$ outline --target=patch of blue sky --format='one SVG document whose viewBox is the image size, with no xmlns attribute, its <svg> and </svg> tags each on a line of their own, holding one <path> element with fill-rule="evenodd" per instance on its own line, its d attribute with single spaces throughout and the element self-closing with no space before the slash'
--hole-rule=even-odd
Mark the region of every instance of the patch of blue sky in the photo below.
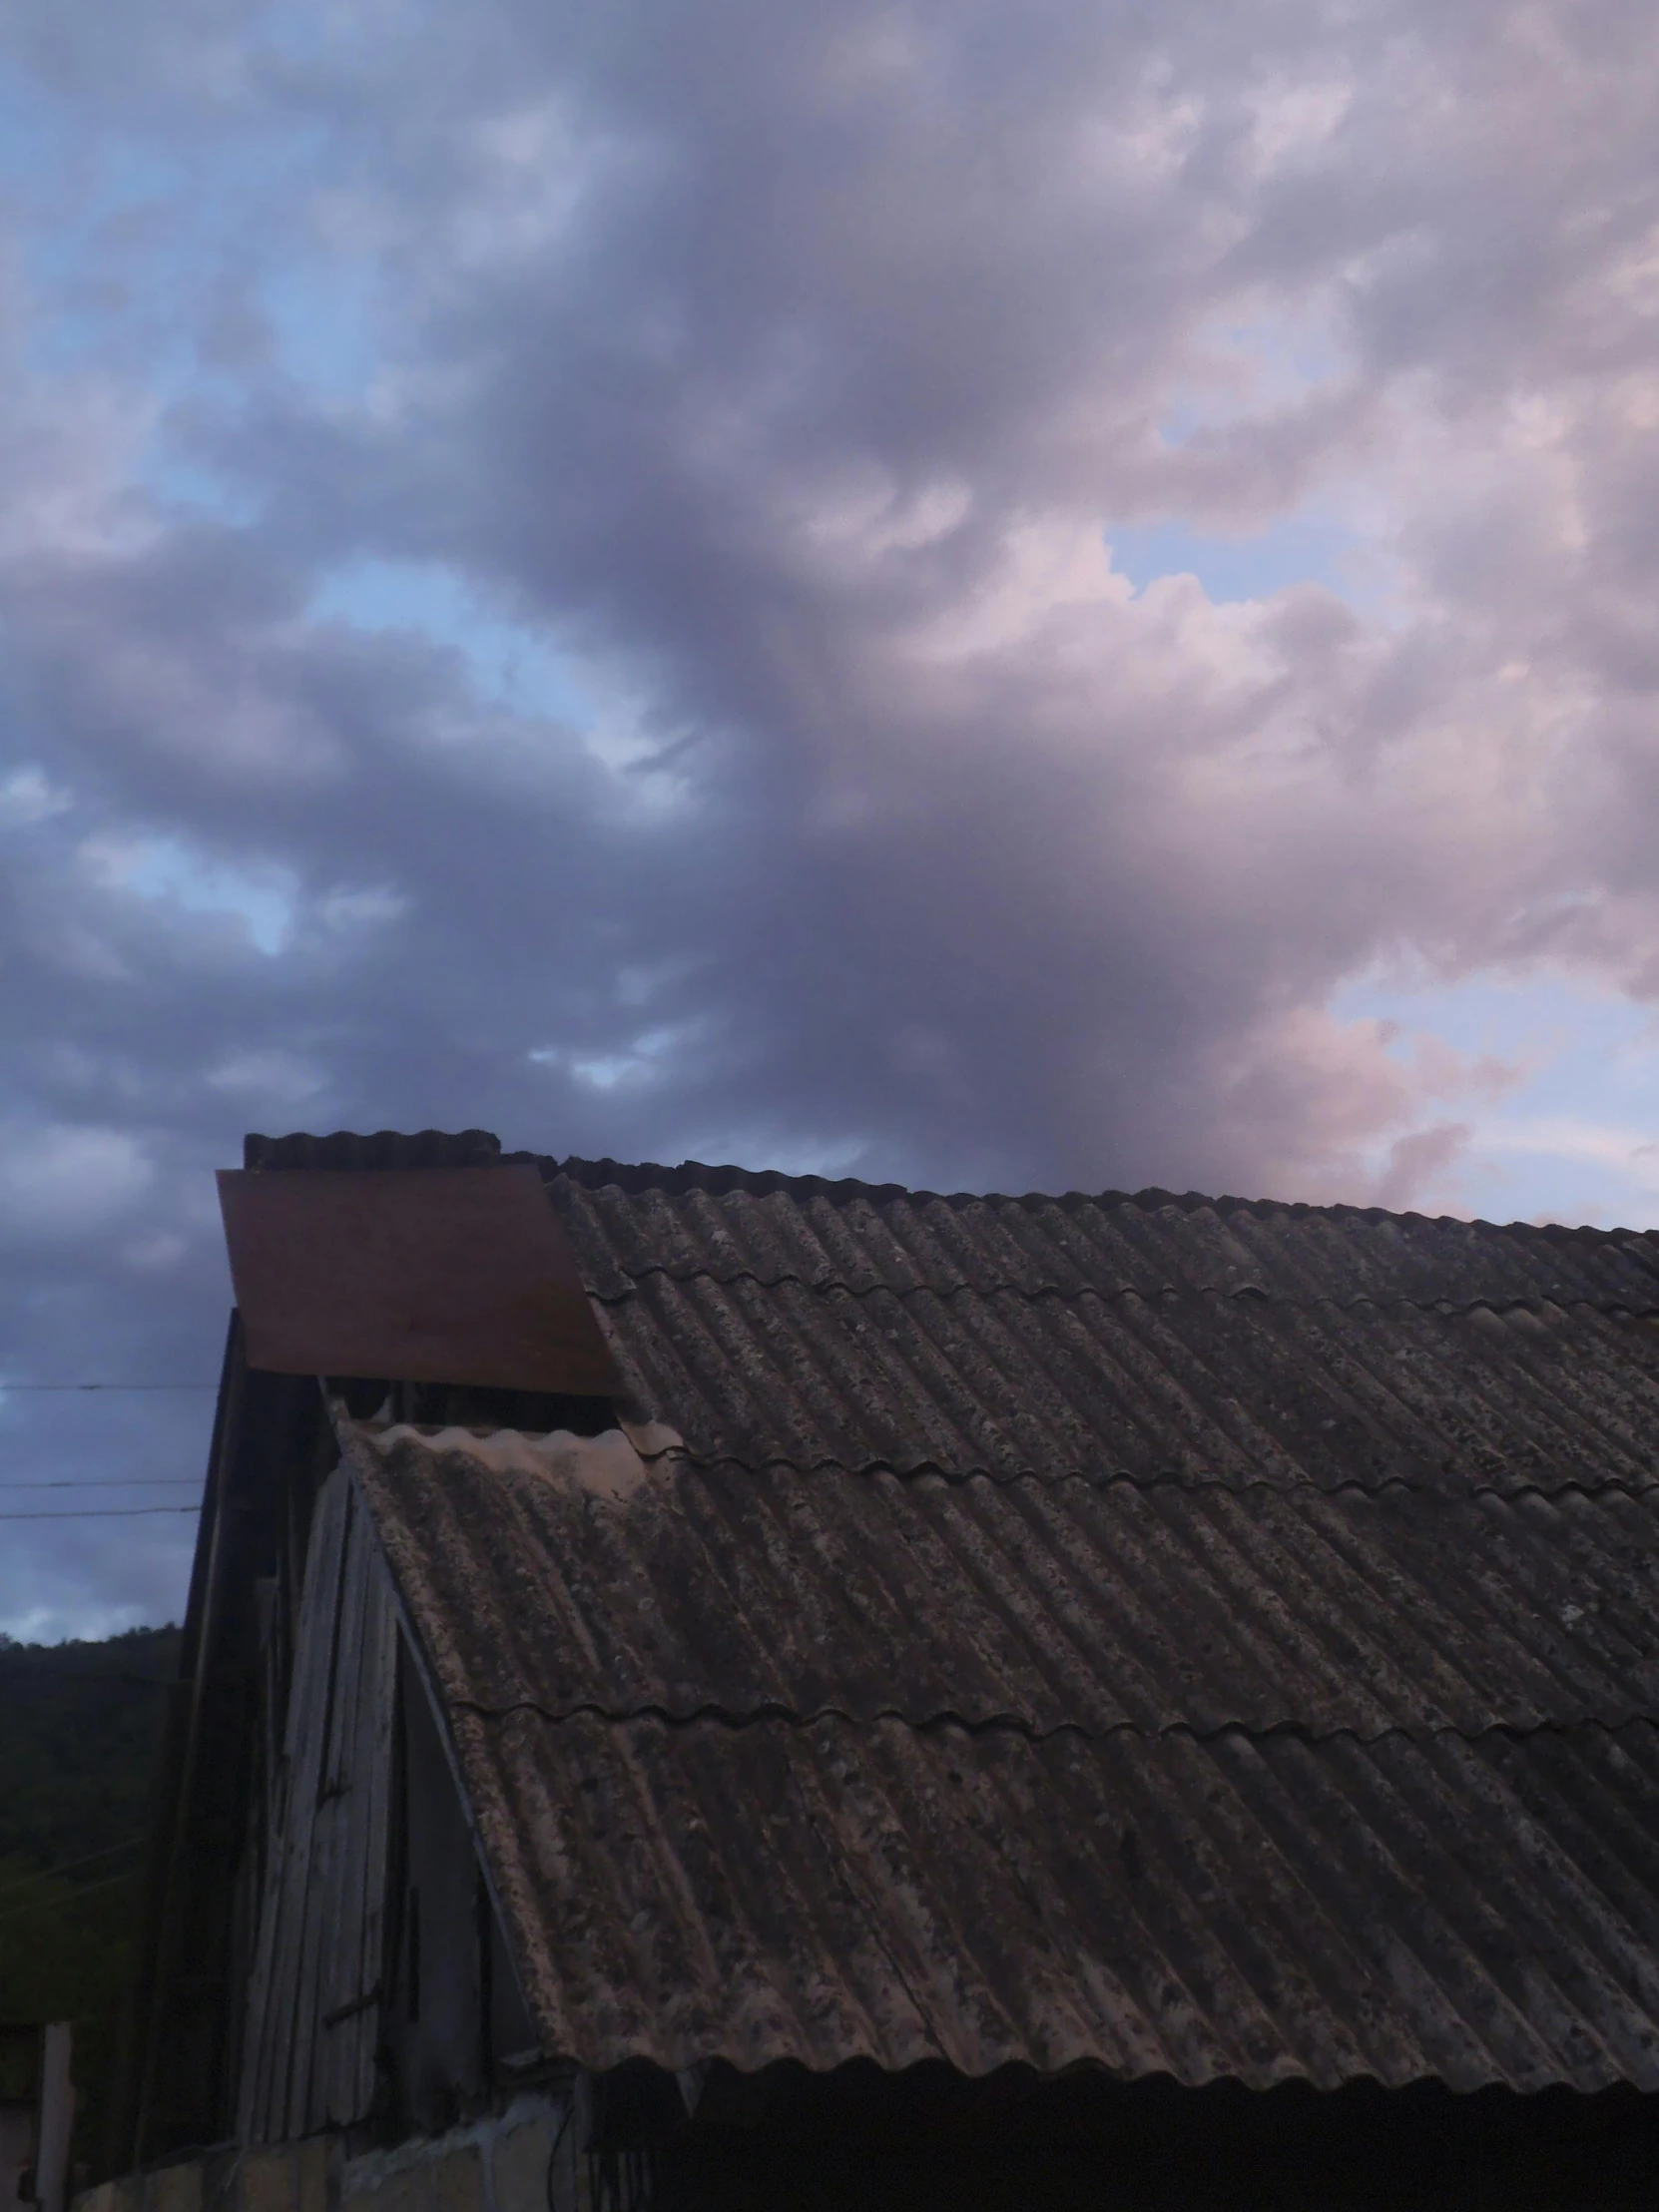
<svg viewBox="0 0 1659 2212">
<path fill-rule="evenodd" d="M 144 841 L 125 856 L 119 876 L 124 888 L 148 897 L 171 900 L 190 912 L 236 915 L 243 921 L 254 944 L 263 953 L 274 958 L 283 950 L 292 926 L 296 904 L 292 887 L 276 873 L 240 868 L 198 852 L 178 838 L 161 837 Z"/>
<path fill-rule="evenodd" d="M 414 632 L 463 655 L 479 692 L 521 714 L 553 720 L 585 736 L 592 729 L 598 713 L 573 662 L 553 649 L 535 630 L 494 613 L 468 581 L 448 565 L 366 559 L 332 570 L 312 597 L 310 612 L 317 618 L 342 620 L 365 630 Z"/>
<path fill-rule="evenodd" d="M 1229 603 L 1260 599 L 1291 585 L 1314 582 L 1354 602 L 1367 595 L 1361 544 L 1355 534 L 1332 520 L 1295 515 L 1253 534 L 1229 535 L 1207 533 L 1173 520 L 1108 531 L 1113 567 L 1141 592 L 1154 581 L 1173 575 L 1192 575 L 1214 603 Z"/>
<path fill-rule="evenodd" d="M 276 367 L 322 402 L 359 404 L 366 396 L 381 359 L 368 287 L 358 275 L 317 262 L 276 271 L 258 284 L 256 298 L 271 331 Z M 256 521 L 264 503 L 241 484 L 181 446 L 170 433 L 165 414 L 137 468 L 138 480 L 165 505 L 209 515 L 235 527 Z M 203 360 L 191 341 L 183 339 L 150 365 L 146 384 L 160 406 L 195 397 L 235 412 L 249 388 L 244 377 Z"/>
<path fill-rule="evenodd" d="M 269 240 L 273 270 L 256 287 L 290 374 L 329 390 L 362 391 L 373 368 L 365 279 L 316 254 L 299 211 L 326 157 L 326 131 L 318 122 L 280 115 L 234 133 L 205 134 L 173 147 L 111 133 L 88 159 L 84 122 L 76 129 L 40 85 L 0 66 L 0 180 L 9 183 L 22 257 L 35 303 L 26 338 L 30 364 L 50 374 L 142 355 L 146 387 L 161 404 L 193 388 L 226 383 L 197 343 L 228 273 L 248 268 L 250 240 Z"/>
<path fill-rule="evenodd" d="M 1659 1012 L 1616 991 L 1559 972 L 1528 976 L 1480 976 L 1453 983 L 1409 985 L 1373 978 L 1351 984 L 1332 1004 L 1338 1017 L 1385 1019 L 1399 1028 L 1390 1050 L 1409 1061 L 1424 1034 L 1441 1039 L 1468 1060 L 1492 1059 L 1516 1070 L 1514 1081 L 1497 1096 L 1446 1100 L 1440 1112 L 1471 1127 L 1469 1148 L 1453 1174 L 1460 1209 L 1492 1219 L 1546 1219 L 1636 1228 L 1659 1227 Z"/>
<path fill-rule="evenodd" d="M 283 4 L 269 8 L 252 28 L 250 44 L 267 49 L 286 63 L 313 63 L 319 61 L 338 40 L 336 35 L 351 28 L 348 16 L 340 23 L 331 22 L 329 10 L 292 4 L 292 0 L 283 0 Z"/>
<path fill-rule="evenodd" d="M 1279 314 L 1210 327 L 1197 350 L 1210 372 L 1178 385 L 1158 425 L 1159 440 L 1168 448 L 1180 447 L 1205 430 L 1226 428 L 1268 409 L 1290 404 L 1340 374 L 1345 362 L 1333 328 L 1316 314 Z"/>
<path fill-rule="evenodd" d="M 141 220 L 145 209 L 167 210 L 170 217 L 189 196 L 186 168 L 147 149 L 117 143 L 102 152 L 96 178 L 72 212 L 61 210 L 25 234 L 24 263 L 39 310 L 29 330 L 29 358 L 38 370 L 61 373 L 103 360 L 117 327 L 136 329 L 155 309 L 196 256 L 199 248 L 192 227 L 169 222 L 140 246 L 130 239 L 112 251 L 111 229 Z M 127 272 L 139 272 L 143 275 L 133 284 L 122 280 Z"/>
<path fill-rule="evenodd" d="M 38 86 L 0 63 L 0 176 L 22 187 L 37 183 L 50 174 L 49 166 L 59 151 L 58 119 L 51 104 L 42 98 Z"/>
<path fill-rule="evenodd" d="M 183 515 L 205 516 L 234 528 L 246 528 L 258 519 L 264 504 L 262 499 L 224 474 L 175 451 L 162 442 L 154 441 L 141 454 L 134 471 L 137 483 L 163 505 Z"/>
<path fill-rule="evenodd" d="M 527 1056 L 536 1065 L 563 1069 L 583 1085 L 601 1092 L 662 1082 L 678 1050 L 690 1040 L 695 1024 L 667 1025 L 635 1036 L 623 1050 L 589 1055 L 578 1049 L 550 1046 L 533 1049 Z"/>
<path fill-rule="evenodd" d="M 359 267 L 306 259 L 273 272 L 259 286 L 260 303 L 270 320 L 282 369 L 296 381 L 325 396 L 354 400 L 365 397 L 381 360 L 370 287 Z"/>
</svg>

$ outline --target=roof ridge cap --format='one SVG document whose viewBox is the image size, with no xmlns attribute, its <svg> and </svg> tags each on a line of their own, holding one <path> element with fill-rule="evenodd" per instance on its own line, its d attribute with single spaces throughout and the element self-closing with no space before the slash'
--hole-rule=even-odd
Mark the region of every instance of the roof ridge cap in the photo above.
<svg viewBox="0 0 1659 2212">
<path fill-rule="evenodd" d="M 1119 1189 L 1009 1192 L 942 1191 L 890 1181 L 878 1182 L 687 1160 L 676 1165 L 518 1152 L 502 1154 L 503 1162 L 535 1164 L 549 1182 L 561 1176 L 586 1189 L 620 1188 L 627 1196 L 657 1190 L 674 1197 L 700 1191 L 716 1198 L 729 1195 L 823 1197 L 835 1204 L 908 1202 L 921 1205 L 1020 1207 L 1029 1210 L 1050 1207 L 1132 1208 L 1147 1213 L 1171 1208 L 1188 1213 L 1210 1210 L 1224 1219 L 1244 1214 L 1260 1219 L 1283 1215 L 1382 1224 L 1432 1224 L 1489 1236 L 1540 1238 L 1553 1242 L 1659 1242 L 1659 1231 L 1581 1224 L 1507 1222 L 1369 1206 L 1171 1190 L 1151 1185 L 1132 1192 Z"/>
<path fill-rule="evenodd" d="M 1627 1250 L 1645 1245 L 1659 1256 L 1659 1230 L 1513 1221 L 1507 1223 L 1379 1207 L 1185 1191 L 1179 1194 L 1164 1188 L 1005 1192 L 940 1191 L 888 1181 L 876 1182 L 688 1160 L 676 1165 L 503 1150 L 498 1137 L 486 1130 L 403 1132 L 385 1129 L 369 1133 L 338 1130 L 325 1134 L 295 1132 L 276 1137 L 252 1132 L 244 1139 L 244 1163 L 247 1168 L 305 1167 L 357 1168 L 499 1163 L 536 1166 L 546 1182 L 562 1177 L 590 1190 L 614 1186 L 633 1196 L 655 1189 L 674 1197 L 700 1190 L 715 1198 L 738 1192 L 757 1197 L 785 1194 L 842 1205 L 854 1203 L 1013 1207 L 1027 1210 L 1093 1208 L 1214 1213 L 1221 1220 L 1283 1216 L 1365 1222 L 1368 1226 L 1429 1224 L 1488 1237 L 1539 1239 L 1554 1243 L 1616 1244 Z"/>
</svg>

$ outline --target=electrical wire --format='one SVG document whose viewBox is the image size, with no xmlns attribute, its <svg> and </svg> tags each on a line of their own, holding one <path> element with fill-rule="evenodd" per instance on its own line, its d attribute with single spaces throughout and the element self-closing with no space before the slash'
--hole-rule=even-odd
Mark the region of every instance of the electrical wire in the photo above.
<svg viewBox="0 0 1659 2212">
<path fill-rule="evenodd" d="M 159 1505 L 118 1508 L 64 1508 L 0 1513 L 0 1521 L 35 1521 L 51 1519 L 102 1517 L 134 1517 L 150 1514 L 199 1512 L 200 1500 L 186 1505 Z"/>
<path fill-rule="evenodd" d="M 0 1489 L 80 1489 L 92 1487 L 145 1487 L 199 1485 L 201 1477 L 193 1475 L 177 1477 L 132 1477 L 98 1478 L 93 1477 L 0 1479 Z"/>
<path fill-rule="evenodd" d="M 55 1897 L 31 1902 L 0 1914 L 0 1926 L 34 1912 L 50 1911 L 67 1903 L 75 1902 L 119 1884 L 132 1881 L 142 1870 L 135 1868 L 104 1878 L 97 1882 L 72 1887 Z"/>
<path fill-rule="evenodd" d="M 0 1382 L 0 1398 L 10 1393 L 171 1392 L 204 1392 L 218 1389 L 217 1382 Z M 82 1518 L 133 1517 L 171 1512 L 184 1513 L 199 1511 L 200 1499 L 188 1505 L 157 1505 L 128 1507 L 60 1508 L 0 1512 L 0 1521 L 31 1521 Z M 0 1489 L 127 1487 L 173 1486 L 186 1481 L 195 1482 L 196 1477 L 0 1481 Z"/>
<path fill-rule="evenodd" d="M 146 1675 L 89 1668 L 52 1667 L 26 1660 L 21 1667 L 9 1668 L 7 1647 L 0 1646 L 0 1681 L 10 1680 L 12 1685 L 27 1688 L 44 1679 L 54 1681 L 103 1687 L 109 1685 L 155 1689 L 174 1687 L 177 1677 L 164 1675 Z M 19 1646 L 25 1652 L 41 1648 L 37 1646 Z"/>
<path fill-rule="evenodd" d="M 50 1868 L 38 1870 L 0 1890 L 0 1903 L 39 1882 L 53 1880 L 143 1843 L 146 1839 L 143 1831 L 116 1844 Z"/>
</svg>

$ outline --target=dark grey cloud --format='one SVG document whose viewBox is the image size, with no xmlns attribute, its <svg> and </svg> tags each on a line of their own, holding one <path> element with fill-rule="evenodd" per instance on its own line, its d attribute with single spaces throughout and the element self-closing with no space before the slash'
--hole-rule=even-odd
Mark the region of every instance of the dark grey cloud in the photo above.
<svg viewBox="0 0 1659 2212">
<path fill-rule="evenodd" d="M 1440 1191 L 1502 1069 L 1330 1014 L 1343 980 L 1407 953 L 1447 976 L 1549 957 L 1642 992 L 1659 972 L 1653 869 L 1653 325 L 1659 302 L 1654 20 L 1637 5 L 1114 7 L 853 6 L 198 8 L 173 0 L 129 24 L 61 1 L 9 11 L 9 112 L 24 133 L 3 336 L 13 399 L 0 438 L 0 968 L 8 997 L 0 1335 L 14 1376 L 190 1379 L 215 1365 L 226 1294 L 207 1177 L 249 1126 L 492 1125 L 513 1143 L 641 1156 L 721 1155 L 964 1185 L 1194 1185 L 1403 1203 Z M 1113 531 L 1164 519 L 1247 536 L 1305 508 L 1337 520 L 1383 565 L 1227 606 L 1179 576 L 1134 593 L 1105 550 Z M 138 1521 L 4 1525 L 0 1617 L 51 1624 L 173 1604 L 181 1543 Z M 11 1398 L 0 1417 L 25 1472 L 193 1474 L 206 1421 L 192 1401 Z M 500 638 L 555 654 L 554 679 L 502 677 Z"/>
</svg>

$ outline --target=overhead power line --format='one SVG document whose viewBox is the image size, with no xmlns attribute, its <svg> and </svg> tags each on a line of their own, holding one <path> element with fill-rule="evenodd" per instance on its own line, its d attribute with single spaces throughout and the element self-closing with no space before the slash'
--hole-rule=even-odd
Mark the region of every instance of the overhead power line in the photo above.
<svg viewBox="0 0 1659 2212">
<path fill-rule="evenodd" d="M 123 1392 L 178 1391 L 183 1392 L 217 1390 L 218 1382 L 16 1382 L 0 1381 L 0 1394 L 11 1392 Z"/>
<path fill-rule="evenodd" d="M 0 1889 L 0 1904 L 41 1882 L 55 1880 L 143 1843 L 146 1839 L 143 1831 L 123 1841 L 53 1867 L 36 1870 L 27 1876 Z"/>
<path fill-rule="evenodd" d="M 53 1519 L 99 1517 L 132 1517 L 149 1514 L 194 1513 L 200 1510 L 200 1500 L 184 1505 L 159 1505 L 118 1508 L 67 1508 L 34 1510 L 19 1512 L 0 1512 L 0 1521 L 27 1521 Z"/>
<path fill-rule="evenodd" d="M 95 1487 L 147 1487 L 193 1485 L 200 1487 L 201 1477 L 192 1475 L 176 1477 L 138 1477 L 8 1478 L 0 1479 L 0 1489 L 81 1489 Z"/>
<path fill-rule="evenodd" d="M 148 1675 L 91 1668 L 51 1667 L 26 1659 L 22 1666 L 7 1666 L 9 1655 L 5 1647 L 0 1646 L 0 1681 L 8 1680 L 12 1687 L 30 1688 L 42 1680 L 94 1686 L 101 1689 L 109 1685 L 154 1689 L 175 1687 L 178 1677 L 165 1675 Z"/>
<path fill-rule="evenodd" d="M 0 1913 L 0 1926 L 33 1913 L 54 1910 L 66 1904 L 73 1903 L 118 1884 L 132 1881 L 141 1870 L 134 1868 L 89 1884 L 72 1886 L 49 1898 L 33 1900 Z"/>
</svg>

